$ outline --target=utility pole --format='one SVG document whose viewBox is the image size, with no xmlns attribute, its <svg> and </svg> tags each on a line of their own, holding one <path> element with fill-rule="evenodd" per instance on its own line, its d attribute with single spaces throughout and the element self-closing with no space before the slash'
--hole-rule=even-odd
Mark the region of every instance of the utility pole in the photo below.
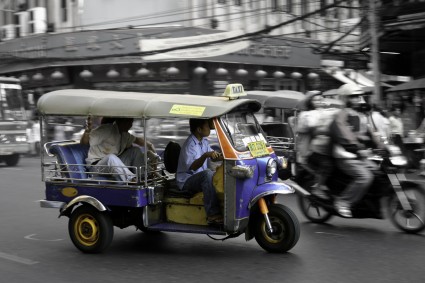
<svg viewBox="0 0 425 283">
<path fill-rule="evenodd" d="M 379 26 L 379 22 L 377 18 L 377 0 L 369 0 L 369 7 L 368 11 L 369 21 L 369 28 L 371 40 L 372 69 L 373 74 L 374 78 L 374 93 L 372 99 L 373 102 L 378 105 L 382 104 L 383 102 L 381 83 L 380 64 L 379 42 L 378 31 Z"/>
</svg>

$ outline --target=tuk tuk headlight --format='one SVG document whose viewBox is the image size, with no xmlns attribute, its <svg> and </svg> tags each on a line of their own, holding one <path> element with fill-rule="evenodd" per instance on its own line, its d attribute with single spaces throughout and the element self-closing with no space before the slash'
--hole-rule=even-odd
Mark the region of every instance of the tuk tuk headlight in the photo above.
<svg viewBox="0 0 425 283">
<path fill-rule="evenodd" d="M 288 166 L 288 160 L 283 156 L 278 156 L 278 163 L 281 169 L 286 169 Z"/>
<path fill-rule="evenodd" d="M 390 154 L 390 156 L 395 156 L 402 155 L 402 151 L 401 151 L 400 147 L 393 145 L 386 145 L 387 152 L 388 151 Z"/>
<path fill-rule="evenodd" d="M 277 170 L 277 164 L 275 160 L 271 158 L 270 158 L 267 163 L 266 172 L 267 177 L 271 178 L 276 172 Z"/>
<path fill-rule="evenodd" d="M 394 156 L 389 158 L 392 165 L 396 166 L 400 166 L 400 167 L 408 165 L 407 164 L 407 159 L 403 156 Z"/>
</svg>

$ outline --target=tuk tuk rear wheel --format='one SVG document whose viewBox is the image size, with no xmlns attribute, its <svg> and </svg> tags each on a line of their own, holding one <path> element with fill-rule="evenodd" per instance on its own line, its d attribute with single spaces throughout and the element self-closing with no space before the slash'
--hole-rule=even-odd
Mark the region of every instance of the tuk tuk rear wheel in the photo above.
<svg viewBox="0 0 425 283">
<path fill-rule="evenodd" d="M 258 244 L 265 250 L 272 253 L 282 253 L 286 252 L 295 246 L 299 239 L 300 233 L 300 226 L 297 218 L 293 212 L 286 206 L 279 204 L 273 204 L 268 207 L 269 211 L 268 216 L 274 232 L 269 233 L 267 227 L 264 217 L 261 213 L 257 214 L 253 223 L 254 227 L 253 227 L 254 236 Z"/>
<path fill-rule="evenodd" d="M 99 253 L 103 251 L 111 244 L 113 236 L 113 223 L 111 217 L 106 212 L 102 212 L 91 206 L 87 205 L 83 205 L 75 209 L 75 210 L 71 215 L 69 220 L 68 227 L 70 237 L 74 245 L 80 250 L 85 253 Z"/>
</svg>

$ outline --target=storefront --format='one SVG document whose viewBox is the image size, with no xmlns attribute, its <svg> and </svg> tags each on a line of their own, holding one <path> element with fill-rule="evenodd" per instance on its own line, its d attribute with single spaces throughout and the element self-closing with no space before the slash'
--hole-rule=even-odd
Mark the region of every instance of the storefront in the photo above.
<svg viewBox="0 0 425 283">
<path fill-rule="evenodd" d="M 227 83 L 239 82 L 244 84 L 246 89 L 263 89 L 268 90 L 289 89 L 303 92 L 314 89 L 321 89 L 320 64 L 320 55 L 313 53 L 308 41 L 300 39 L 269 37 L 249 40 L 247 47 L 232 53 L 211 57 L 186 58 L 176 57 L 154 60 L 143 60 L 140 53 L 145 41 L 153 39 L 183 38 L 203 34 L 216 34 L 218 30 L 176 27 L 87 31 L 69 33 L 47 34 L 8 41 L 0 44 L 1 59 L 0 64 L 0 75 L 19 77 L 25 90 L 40 95 L 50 90 L 66 88 L 81 88 L 152 92 L 163 92 L 180 94 L 193 93 L 208 95 L 218 94 Z"/>
</svg>

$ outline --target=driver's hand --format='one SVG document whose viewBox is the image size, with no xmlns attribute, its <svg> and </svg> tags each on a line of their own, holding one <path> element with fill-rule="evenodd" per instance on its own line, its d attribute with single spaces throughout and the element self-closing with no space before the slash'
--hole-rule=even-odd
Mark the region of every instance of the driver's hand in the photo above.
<svg viewBox="0 0 425 283">
<path fill-rule="evenodd" d="M 86 129 L 87 131 L 91 131 L 92 129 L 92 121 L 91 116 L 88 116 L 86 122 Z"/>
<path fill-rule="evenodd" d="M 370 156 L 372 154 L 371 150 L 367 149 L 362 149 L 364 150 L 358 150 L 357 152 L 358 156 L 362 158 L 366 158 Z"/>
<path fill-rule="evenodd" d="M 214 160 L 218 160 L 220 158 L 221 154 L 219 152 L 213 151 L 211 152 L 209 152 L 209 154 L 210 158 Z"/>
</svg>

